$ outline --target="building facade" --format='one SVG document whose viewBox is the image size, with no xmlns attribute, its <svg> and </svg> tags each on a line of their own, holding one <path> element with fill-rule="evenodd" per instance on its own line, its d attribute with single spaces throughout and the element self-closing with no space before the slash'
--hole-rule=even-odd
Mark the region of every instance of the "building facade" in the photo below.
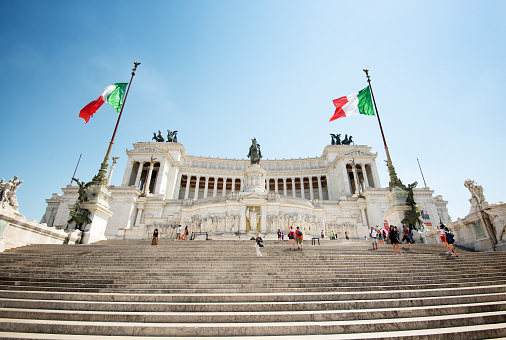
<svg viewBox="0 0 506 340">
<path fill-rule="evenodd" d="M 346 230 L 353 238 L 364 238 L 371 226 L 394 223 L 384 219 L 384 213 L 388 208 L 388 188 L 381 187 L 376 164 L 377 153 L 372 153 L 370 147 L 362 145 L 327 145 L 321 156 L 312 158 L 262 160 L 259 164 L 252 164 L 247 159 L 225 159 L 193 156 L 188 154 L 181 143 L 163 142 L 138 142 L 127 153 L 128 159 L 121 186 L 108 186 L 108 208 L 112 213 L 105 229 L 105 238 L 110 239 L 149 239 L 155 227 L 159 230 L 161 238 L 172 238 L 179 223 L 193 232 L 207 232 L 217 238 L 224 237 L 231 238 L 244 236 L 258 232 L 273 237 L 279 228 L 286 233 L 290 226 L 302 228 L 307 236 L 333 232 L 342 238 Z M 77 187 L 70 185 L 62 189 L 64 195 L 56 194 L 47 200 L 48 206 L 41 222 L 65 228 L 72 208 L 78 196 Z M 416 188 L 413 193 L 418 206 L 423 208 L 424 223 L 431 225 L 449 221 L 447 202 L 428 188 Z"/>
</svg>

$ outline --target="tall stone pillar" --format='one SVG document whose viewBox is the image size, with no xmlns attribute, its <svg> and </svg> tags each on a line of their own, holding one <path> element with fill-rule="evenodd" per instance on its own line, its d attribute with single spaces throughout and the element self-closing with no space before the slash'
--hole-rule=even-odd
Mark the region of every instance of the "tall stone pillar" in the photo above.
<svg viewBox="0 0 506 340">
<path fill-rule="evenodd" d="M 356 165 L 353 162 L 352 167 L 353 174 L 355 185 L 355 192 L 353 193 L 358 194 L 359 192 L 360 184 L 358 180 L 358 177 Z"/>
<path fill-rule="evenodd" d="M 226 196 L 226 186 L 227 178 L 225 177 L 223 177 L 223 185 L 222 192 L 222 196 Z"/>
<path fill-rule="evenodd" d="M 293 177 L 291 178 L 292 184 L 292 197 L 296 197 L 295 179 L 295 177 Z"/>
<path fill-rule="evenodd" d="M 105 185 L 91 185 L 86 191 L 88 197 L 88 201 L 86 201 L 81 204 L 81 208 L 86 209 L 90 212 L 89 217 L 92 223 L 85 225 L 83 232 L 83 236 L 82 243 L 87 244 L 97 242 L 102 240 L 106 240 L 105 233 L 108 220 L 113 214 L 109 209 L 108 200 L 110 196 L 110 193 Z"/>
<path fill-rule="evenodd" d="M 197 200 L 198 199 L 199 189 L 200 181 L 200 177 L 201 176 L 197 175 L 196 180 L 196 185 L 194 195 L 194 200 Z"/>
<path fill-rule="evenodd" d="M 191 177 L 192 177 L 191 175 L 187 174 L 187 179 L 185 189 L 185 194 L 184 199 L 188 199 L 189 197 L 189 193 Z"/>
<path fill-rule="evenodd" d="M 153 170 L 154 166 L 154 162 L 150 162 L 148 170 L 148 173 L 147 178 L 145 183 L 143 192 L 144 194 L 149 193 L 150 193 L 150 184 Z"/>
<path fill-rule="evenodd" d="M 367 176 L 366 164 L 364 162 L 361 166 L 362 168 L 362 172 L 364 180 L 364 184 L 365 188 L 364 189 L 368 188 L 369 186 L 369 184 Z"/>
<path fill-rule="evenodd" d="M 304 184 L 304 177 L 302 177 L 300 178 L 301 186 L 301 198 L 304 199 L 305 199 Z"/>
<path fill-rule="evenodd" d="M 214 182 L 213 193 L 213 197 L 216 197 L 217 195 L 217 187 L 218 177 L 214 177 Z"/>
<path fill-rule="evenodd" d="M 209 176 L 205 176 L 205 185 L 204 194 L 204 198 L 207 198 L 208 194 L 209 178 Z"/>
<path fill-rule="evenodd" d="M 141 161 L 139 161 L 139 166 L 135 182 L 135 186 L 139 188 L 140 180 L 143 168 L 145 162 Z"/>
<path fill-rule="evenodd" d="M 278 187 L 278 178 L 275 178 L 275 193 L 278 194 L 279 194 Z"/>
<path fill-rule="evenodd" d="M 283 178 L 284 194 L 285 197 L 288 196 L 287 193 L 287 178 L 285 178 L 287 177 Z"/>
<path fill-rule="evenodd" d="M 318 183 L 319 197 L 320 200 L 323 200 L 322 184 L 321 180 L 321 176 L 319 174 L 317 178 L 318 179 Z"/>
<path fill-rule="evenodd" d="M 247 208 L 245 204 L 243 204 L 242 206 L 241 204 L 240 217 L 240 233 L 246 233 L 246 208 Z"/>
<path fill-rule="evenodd" d="M 310 199 L 311 201 L 314 200 L 313 184 L 312 183 L 312 176 L 310 176 L 309 179 L 310 196 Z"/>
<path fill-rule="evenodd" d="M 266 210 L 267 212 L 266 205 L 264 204 L 260 206 L 260 232 L 262 233 L 266 233 L 267 231 L 267 215 Z"/>
<path fill-rule="evenodd" d="M 232 183 L 230 184 L 232 184 L 231 191 L 233 194 L 235 191 L 235 182 L 236 178 L 235 177 L 231 179 Z"/>
</svg>

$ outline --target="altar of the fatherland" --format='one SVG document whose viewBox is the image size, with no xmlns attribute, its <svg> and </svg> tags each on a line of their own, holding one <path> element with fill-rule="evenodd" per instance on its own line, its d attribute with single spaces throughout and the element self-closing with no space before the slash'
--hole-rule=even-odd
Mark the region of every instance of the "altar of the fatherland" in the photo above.
<svg viewBox="0 0 506 340">
<path fill-rule="evenodd" d="M 128 159 L 121 186 L 108 185 L 104 194 L 108 197 L 105 210 L 109 210 L 102 235 L 95 235 L 93 240 L 108 239 L 147 239 L 151 237 L 155 228 L 159 229 L 160 238 L 174 238 L 176 226 L 188 227 L 191 232 L 208 232 L 214 239 L 247 237 L 258 232 L 268 237 L 275 235 L 279 228 L 286 233 L 290 226 L 302 228 L 307 237 L 333 233 L 342 239 L 346 230 L 351 238 L 365 238 L 371 226 L 390 224 L 399 225 L 399 221 L 388 215 L 390 190 L 381 186 L 376 163 L 377 153 L 371 152 L 371 147 L 363 145 L 329 145 L 325 147 L 320 157 L 291 159 L 263 159 L 257 164 L 251 164 L 249 159 L 224 159 L 189 155 L 181 142 L 139 142 L 126 152 Z M 66 229 L 69 213 L 78 198 L 78 187 L 70 185 L 62 189 L 64 195 L 54 194 L 47 200 L 47 207 L 41 223 Z M 428 188 L 416 188 L 413 195 L 422 211 L 423 222 L 428 225 L 438 225 L 441 221 L 445 223 L 449 221 L 447 202 Z"/>
</svg>

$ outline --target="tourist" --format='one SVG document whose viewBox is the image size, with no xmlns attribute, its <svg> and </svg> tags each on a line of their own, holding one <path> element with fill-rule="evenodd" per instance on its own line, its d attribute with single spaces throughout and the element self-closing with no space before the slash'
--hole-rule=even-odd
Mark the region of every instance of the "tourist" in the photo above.
<svg viewBox="0 0 506 340">
<path fill-rule="evenodd" d="M 324 232 L 322 229 L 321 234 L 321 238 L 323 241 L 324 237 Z"/>
<path fill-rule="evenodd" d="M 188 226 L 186 226 L 184 232 L 184 240 L 187 240 L 188 239 L 189 229 L 188 231 Z"/>
<path fill-rule="evenodd" d="M 383 244 L 385 243 L 384 240 L 382 232 L 379 230 L 379 226 L 377 225 L 376 224 L 376 228 L 377 234 L 378 244 Z"/>
<path fill-rule="evenodd" d="M 445 231 L 445 227 L 443 223 L 442 222 L 438 230 L 437 228 L 436 230 L 440 237 L 440 239 L 446 250 L 446 254 L 451 254 L 451 252 L 449 250 L 448 244 L 446 238 Z"/>
<path fill-rule="evenodd" d="M 407 225 L 403 225 L 403 235 L 401 243 L 404 244 L 405 239 L 409 244 L 409 227 L 408 229 Z"/>
<path fill-rule="evenodd" d="M 371 238 L 372 244 L 373 251 L 378 249 L 377 240 L 377 231 L 373 228 L 375 227 L 371 227 L 371 230 L 369 234 Z"/>
<path fill-rule="evenodd" d="M 283 241 L 284 239 L 284 232 L 281 232 L 281 237 Z"/>
<path fill-rule="evenodd" d="M 345 231 L 345 236 L 346 240 L 349 240 L 349 236 L 348 231 Z"/>
<path fill-rule="evenodd" d="M 152 245 L 158 245 L 158 229 L 155 229 L 153 234 Z"/>
<path fill-rule="evenodd" d="M 303 239 L 303 235 L 302 230 L 300 230 L 299 226 L 297 226 L 296 235 L 297 250 L 298 249 L 303 250 L 302 247 Z"/>
<path fill-rule="evenodd" d="M 398 233 L 396 229 L 397 228 L 392 225 L 390 225 L 389 235 L 389 239 L 390 241 L 393 246 L 394 254 L 397 255 L 397 251 L 398 251 L 401 256 L 402 254 L 401 250 L 400 252 L 399 243 L 400 243 Z"/>
<path fill-rule="evenodd" d="M 259 234 L 256 234 L 256 236 L 255 241 L 256 241 L 255 245 L 256 251 L 256 255 L 257 257 L 261 257 L 263 256 L 260 252 L 260 247 L 263 247 L 263 241 Z"/>
<path fill-rule="evenodd" d="M 295 250 L 295 233 L 292 226 L 290 226 L 288 235 L 289 241 L 289 249 L 291 249 Z"/>
<path fill-rule="evenodd" d="M 460 257 L 459 256 L 456 252 L 454 246 L 455 238 L 454 234 L 450 231 L 449 231 L 448 227 L 444 227 L 445 235 L 449 251 L 449 254 L 447 255 L 451 256 L 451 254 L 455 254 L 456 257 Z"/>
<path fill-rule="evenodd" d="M 181 239 L 181 225 L 179 225 L 176 230 L 176 239 L 179 240 Z"/>
<path fill-rule="evenodd" d="M 335 232 L 331 231 L 331 236 L 330 234 L 331 240 L 334 240 L 335 239 L 334 234 L 334 233 Z"/>
<path fill-rule="evenodd" d="M 280 229 L 278 229 L 277 234 L 278 238 L 278 242 L 282 240 L 282 237 Z"/>
</svg>

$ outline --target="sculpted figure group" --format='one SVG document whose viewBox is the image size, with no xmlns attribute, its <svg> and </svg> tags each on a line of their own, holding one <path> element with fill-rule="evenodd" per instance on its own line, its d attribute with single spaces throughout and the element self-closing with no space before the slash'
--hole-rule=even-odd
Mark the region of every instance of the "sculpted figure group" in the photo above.
<svg viewBox="0 0 506 340">
<path fill-rule="evenodd" d="M 344 140 L 340 141 L 342 140 L 340 138 L 341 134 L 330 134 L 331 138 L 332 138 L 331 145 L 349 145 L 354 144 L 354 141 L 352 140 L 352 136 L 348 137 L 346 133 Z"/>
<path fill-rule="evenodd" d="M 173 131 L 167 130 L 167 142 L 172 142 L 177 143 L 177 130 Z M 153 134 L 152 140 L 154 140 L 157 142 L 165 142 L 165 140 L 163 136 L 162 137 L 161 132 L 159 129 L 157 135 L 155 131 Z"/>
<path fill-rule="evenodd" d="M 13 176 L 15 177 L 7 182 L 3 179 L 1 179 L 0 184 L 0 205 L 5 209 L 7 205 L 11 207 L 15 210 L 18 210 L 18 204 L 16 194 L 17 189 L 23 181 L 22 180 L 18 180 L 18 176 Z"/>
</svg>

